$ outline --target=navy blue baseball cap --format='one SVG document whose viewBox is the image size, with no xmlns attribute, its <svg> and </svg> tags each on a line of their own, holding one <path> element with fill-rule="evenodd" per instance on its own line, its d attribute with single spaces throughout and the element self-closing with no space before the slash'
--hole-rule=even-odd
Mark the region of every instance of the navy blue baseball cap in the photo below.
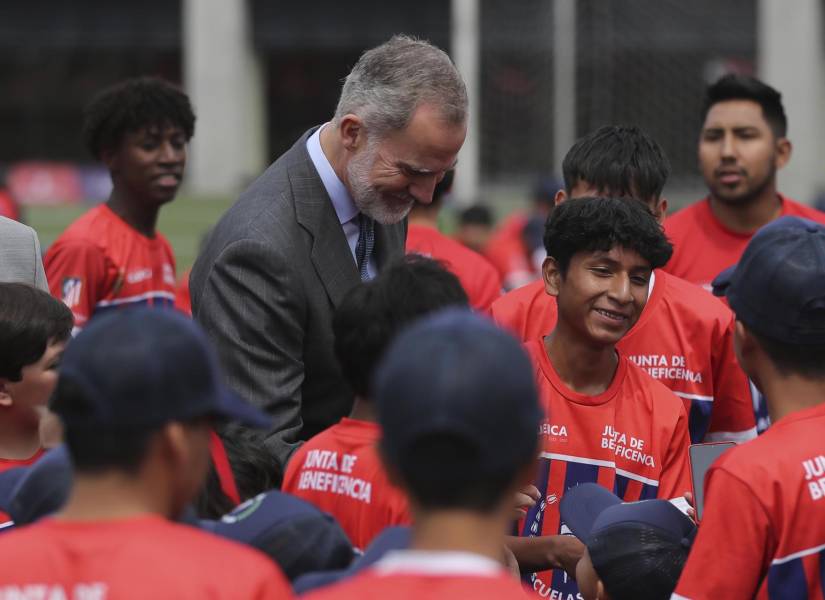
<svg viewBox="0 0 825 600">
<path fill-rule="evenodd" d="M 241 504 L 219 520 L 202 520 L 197 524 L 200 528 L 225 538 L 248 545 L 265 553 L 277 563 L 290 581 L 310 572 L 344 569 L 352 563 L 354 552 L 350 541 L 338 523 L 330 516 L 303 500 L 273 489 Z"/>
<path fill-rule="evenodd" d="M 70 342 L 63 355 L 56 390 L 50 406 L 68 429 L 84 429 L 158 426 L 170 421 L 185 421 L 205 417 L 215 417 L 262 428 L 270 427 L 271 421 L 267 415 L 243 401 L 225 386 L 215 354 L 205 334 L 193 320 L 174 310 L 142 307 L 120 310 L 97 317 Z"/>
<path fill-rule="evenodd" d="M 32 465 L 17 468 L 0 474 L 0 510 L 8 514 L 16 526 L 26 525 L 55 512 L 64 505 L 70 493 L 73 469 L 64 444 L 46 452 L 46 453 Z"/>
<path fill-rule="evenodd" d="M 825 227 L 812 221 L 797 217 L 782 217 L 763 227 L 753 236 L 738 263 L 719 274 L 712 283 L 714 295 L 727 297 L 730 306 L 738 319 L 754 332 L 776 341 L 799 345 L 814 344 L 825 344 Z"/>
<path fill-rule="evenodd" d="M 696 525 L 678 508 L 668 500 L 654 499 L 626 503 L 608 490 L 595 483 L 584 483 L 566 490 L 560 504 L 560 514 L 564 523 L 586 546 L 594 568 L 611 597 L 668 598 L 675 588 L 696 533 Z"/>
<path fill-rule="evenodd" d="M 433 435 L 445 434 L 460 439 L 474 449 L 478 459 L 467 467 L 477 473 L 503 473 L 523 466 L 537 450 L 539 426 L 542 416 L 538 403 L 534 372 L 529 359 L 518 341 L 486 318 L 466 310 L 449 308 L 419 320 L 396 337 L 378 367 L 374 385 L 374 399 L 383 433 L 381 447 L 386 457 L 394 464 L 401 464 L 413 454 L 411 450 L 418 441 Z"/>
</svg>

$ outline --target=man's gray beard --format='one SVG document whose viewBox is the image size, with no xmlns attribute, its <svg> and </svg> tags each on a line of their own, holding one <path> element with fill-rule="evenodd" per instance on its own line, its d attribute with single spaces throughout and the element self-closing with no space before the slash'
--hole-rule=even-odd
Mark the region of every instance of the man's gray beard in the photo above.
<svg viewBox="0 0 825 600">
<path fill-rule="evenodd" d="M 377 145 L 369 141 L 367 146 L 360 154 L 353 157 L 347 166 L 347 175 L 349 186 L 349 190 L 359 211 L 381 224 L 386 225 L 398 223 L 406 217 L 412 208 L 414 200 L 410 201 L 408 205 L 399 207 L 389 206 L 384 202 L 381 195 L 371 184 L 369 180 L 369 174 L 374 164 L 377 153 Z"/>
</svg>

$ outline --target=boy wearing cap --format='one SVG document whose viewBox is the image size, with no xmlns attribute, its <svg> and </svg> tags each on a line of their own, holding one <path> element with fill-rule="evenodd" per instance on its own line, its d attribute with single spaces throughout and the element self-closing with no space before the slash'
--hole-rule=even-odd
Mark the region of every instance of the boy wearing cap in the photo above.
<svg viewBox="0 0 825 600">
<path fill-rule="evenodd" d="M 736 316 L 735 345 L 741 366 L 766 398 L 773 425 L 756 440 L 728 451 L 710 467 L 705 479 L 705 507 L 696 542 L 673 598 L 822 598 L 825 561 L 825 435 L 825 236 L 825 227 L 797 217 L 783 217 L 762 228 L 748 244 L 738 265 L 723 272 L 714 282 L 714 293 L 724 293 Z"/>
<path fill-rule="evenodd" d="M 546 338 L 525 344 L 534 363 L 545 419 L 540 428 L 541 451 L 536 484 L 543 496 L 520 525 L 521 538 L 511 539 L 510 546 L 523 570 L 539 571 L 532 579 L 534 589 L 544 597 L 576 598 L 577 586 L 559 566 L 572 573 L 583 549 L 570 547 L 566 527 L 559 514 L 558 503 L 570 487 L 585 482 L 598 483 L 627 501 L 656 498 L 679 499 L 690 489 L 687 451 L 689 443 L 687 415 L 681 400 L 616 350 L 616 344 L 638 320 L 646 302 L 651 271 L 667 262 L 672 249 L 650 211 L 642 203 L 613 198 L 584 198 L 558 205 L 548 221 L 544 239 L 549 253 L 544 265 L 544 278 L 548 293 L 555 297 L 559 316 L 554 330 Z M 559 558 L 559 544 L 569 545 Z"/>
<path fill-rule="evenodd" d="M 468 298 L 457 277 L 433 260 L 412 254 L 388 268 L 371 281 L 359 284 L 348 293 L 334 314 L 335 351 L 344 375 L 355 392 L 355 402 L 351 415 L 308 441 L 294 454 L 287 466 L 282 489 L 313 504 L 337 518 L 356 548 L 363 550 L 387 526 L 409 524 L 410 516 L 406 495 L 390 483 L 379 459 L 376 447 L 380 434 L 369 385 L 376 366 L 392 340 L 404 326 L 427 314 L 449 306 L 468 307 Z"/>
<path fill-rule="evenodd" d="M 138 78 L 123 82 L 101 92 L 86 109 L 83 136 L 89 152 L 106 166 L 112 179 L 113 189 L 107 202 L 91 209 L 69 226 L 48 249 L 43 263 L 52 295 L 64 301 L 74 314 L 76 328 L 81 330 L 95 314 L 128 306 L 173 306 L 176 291 L 175 260 L 170 243 L 155 229 L 160 208 L 174 199 L 182 180 L 186 159 L 186 146 L 194 132 L 195 117 L 186 94 L 168 82 L 154 78 Z"/>
<path fill-rule="evenodd" d="M 373 389 L 382 432 L 380 454 L 392 479 L 408 493 L 414 521 L 410 549 L 388 553 L 367 570 L 342 583 L 307 596 L 314 600 L 391 598 L 406 599 L 433 598 L 525 598 L 525 592 L 501 564 L 504 535 L 510 521 L 513 494 L 532 477 L 537 446 L 537 432 L 541 418 L 529 360 L 517 341 L 478 315 L 451 309 L 420 320 L 398 336 L 380 364 Z"/>
<path fill-rule="evenodd" d="M 670 502 L 656 499 L 625 503 L 618 497 L 597 484 L 585 483 L 569 489 L 560 505 L 562 518 L 574 535 L 586 545 L 584 556 L 577 565 L 576 578 L 583 600 L 667 600 L 673 591 L 686 560 L 696 532 L 696 526 L 690 519 Z"/>
<path fill-rule="evenodd" d="M 73 486 L 67 503 L 55 516 L 0 537 L 0 597 L 89 598 L 225 598 L 290 597 L 291 591 L 274 564 L 255 552 L 168 519 L 177 519 L 203 483 L 209 459 L 210 422 L 216 418 L 235 419 L 257 427 L 268 423 L 265 417 L 230 394 L 220 380 L 216 359 L 196 325 L 178 313 L 138 308 L 97 319 L 66 348 L 52 406 L 63 422 L 65 443 L 74 468 Z"/>
<path fill-rule="evenodd" d="M 691 441 L 746 441 L 756 436 L 753 403 L 749 383 L 736 361 L 733 349 L 733 315 L 723 303 L 704 290 L 661 269 L 656 269 L 650 276 L 648 300 L 638 321 L 617 344 L 618 349 L 684 400 L 689 417 Z M 577 140 L 565 157 L 563 165 L 565 188 L 556 193 L 556 204 L 584 196 L 609 195 L 640 199 L 647 205 L 661 224 L 664 220 L 668 202 L 661 193 L 670 173 L 670 165 L 658 143 L 635 126 L 604 126 Z M 557 319 L 556 299 L 546 293 L 544 281 L 540 280 L 506 294 L 492 304 L 492 314 L 497 323 L 508 328 L 525 341 L 540 339 L 553 330 Z"/>
</svg>

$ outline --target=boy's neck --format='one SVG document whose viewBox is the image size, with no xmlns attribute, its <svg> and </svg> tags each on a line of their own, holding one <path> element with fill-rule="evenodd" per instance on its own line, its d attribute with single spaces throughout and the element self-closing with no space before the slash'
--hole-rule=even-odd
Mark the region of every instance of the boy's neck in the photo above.
<svg viewBox="0 0 825 600">
<path fill-rule="evenodd" d="M 373 404 L 368 400 L 359 395 L 356 394 L 352 410 L 350 414 L 351 419 L 370 422 L 377 422 L 377 416 Z"/>
<path fill-rule="evenodd" d="M 154 237 L 159 210 L 156 206 L 145 207 L 139 202 L 130 199 L 120 192 L 115 188 L 112 192 L 107 204 L 110 209 L 130 226 L 145 236 L 150 238 Z"/>
<path fill-rule="evenodd" d="M 762 392 L 768 400 L 768 407 L 771 420 L 774 423 L 789 415 L 818 405 L 825 404 L 825 381 L 809 379 L 794 375 L 784 377 L 778 377 L 762 383 Z"/>
<path fill-rule="evenodd" d="M 552 333 L 544 338 L 544 347 L 549 359 L 560 378 L 569 388 L 578 393 L 593 396 L 599 395 L 608 389 L 614 377 L 618 363 L 618 357 L 614 346 L 597 346 L 582 341 L 579 335 L 568 335 L 565 325 L 560 321 Z"/>
<path fill-rule="evenodd" d="M 34 456 L 42 447 L 37 419 L 28 422 L 21 423 L 20 419 L 12 418 L 12 414 L 1 414 L 0 419 L 0 458 L 7 460 L 25 460 Z"/>
<path fill-rule="evenodd" d="M 419 510 L 414 512 L 412 539 L 410 546 L 411 550 L 442 552 L 446 551 L 474 553 L 503 563 L 503 549 L 506 529 L 509 515 L 502 511 L 486 514 L 473 511 L 455 509 L 457 510 L 427 511 Z"/>
<path fill-rule="evenodd" d="M 76 521 L 98 521 L 129 518 L 150 514 L 168 518 L 170 510 L 168 499 L 162 494 L 157 494 L 157 486 L 150 485 L 141 477 L 113 471 L 100 474 L 74 474 L 71 494 L 65 506 L 56 516 L 61 520 Z"/>
</svg>

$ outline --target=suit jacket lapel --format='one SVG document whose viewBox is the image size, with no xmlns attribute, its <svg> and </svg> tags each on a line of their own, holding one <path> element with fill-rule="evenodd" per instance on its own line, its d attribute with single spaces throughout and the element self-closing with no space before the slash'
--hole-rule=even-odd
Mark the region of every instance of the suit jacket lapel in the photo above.
<svg viewBox="0 0 825 600">
<path fill-rule="evenodd" d="M 291 184 L 297 220 L 312 236 L 311 260 L 333 305 L 337 306 L 345 294 L 361 280 L 348 243 L 331 201 L 314 167 L 306 149 L 306 140 L 314 132 L 313 128 L 302 136 L 289 152 L 288 174 Z"/>
</svg>

